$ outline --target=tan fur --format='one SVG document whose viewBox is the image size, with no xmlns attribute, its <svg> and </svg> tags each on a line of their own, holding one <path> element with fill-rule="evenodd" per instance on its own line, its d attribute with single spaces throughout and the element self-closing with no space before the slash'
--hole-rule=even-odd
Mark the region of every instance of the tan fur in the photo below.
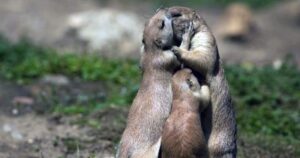
<svg viewBox="0 0 300 158">
<path fill-rule="evenodd" d="M 172 99 L 171 79 L 175 69 L 179 66 L 179 62 L 173 52 L 164 49 L 170 48 L 173 44 L 173 34 L 171 18 L 166 17 L 166 10 L 159 10 L 145 25 L 143 42 L 144 44 L 144 51 L 140 62 L 143 73 L 141 85 L 137 94 L 133 102 L 128 115 L 127 126 L 122 136 L 116 158 L 155 158 L 158 156 L 161 143 L 160 142 L 162 130 L 165 121 L 169 115 L 171 107 Z"/>
<path fill-rule="evenodd" d="M 191 9 L 183 7 L 173 7 L 169 8 L 169 12 L 174 18 L 173 26 L 174 32 L 178 41 L 182 41 L 179 47 L 173 47 L 174 53 L 178 56 L 185 66 L 190 68 L 197 73 L 201 74 L 204 78 L 210 89 L 211 93 L 211 106 L 206 109 L 203 113 L 203 129 L 205 133 L 206 139 L 208 139 L 208 149 L 211 157 L 236 157 L 236 124 L 234 110 L 231 101 L 228 84 L 225 77 L 218 51 L 217 45 L 214 37 L 207 25 L 200 15 L 198 13 Z M 189 25 L 193 27 L 188 28 Z M 202 78 L 198 78 L 200 81 Z"/>
<path fill-rule="evenodd" d="M 162 158 L 194 158 L 203 157 L 203 158 L 208 156 L 206 140 L 202 129 L 200 113 L 198 113 L 202 111 L 206 108 L 209 103 L 210 99 L 209 89 L 206 85 L 200 86 L 200 85 L 190 69 L 183 69 L 176 72 L 172 79 L 173 101 L 171 113 L 165 124 L 163 131 L 162 140 Z"/>
</svg>

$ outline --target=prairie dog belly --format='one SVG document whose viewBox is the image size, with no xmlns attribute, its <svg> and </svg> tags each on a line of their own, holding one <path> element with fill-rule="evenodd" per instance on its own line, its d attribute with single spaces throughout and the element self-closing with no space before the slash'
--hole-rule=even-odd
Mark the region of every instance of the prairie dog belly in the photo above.
<svg viewBox="0 0 300 158">
<path fill-rule="evenodd" d="M 201 31 L 199 32 L 197 32 L 193 37 L 192 36 L 190 49 L 191 51 L 196 50 L 204 53 L 210 53 L 215 50 L 215 46 L 216 44 L 215 39 L 209 34 L 211 33 Z"/>
</svg>

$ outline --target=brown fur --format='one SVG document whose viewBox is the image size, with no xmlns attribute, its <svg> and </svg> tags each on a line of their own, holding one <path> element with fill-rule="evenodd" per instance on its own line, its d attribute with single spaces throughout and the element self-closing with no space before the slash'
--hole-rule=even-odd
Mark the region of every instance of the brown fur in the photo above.
<svg viewBox="0 0 300 158">
<path fill-rule="evenodd" d="M 179 67 L 179 62 L 173 52 L 164 49 L 170 48 L 173 44 L 172 40 L 173 38 L 173 34 L 171 18 L 166 17 L 166 10 L 160 10 L 146 23 L 144 31 L 144 39 L 143 37 L 144 48 L 141 60 L 141 65 L 143 72 L 142 82 L 138 92 L 133 102 L 128 115 L 127 126 L 122 136 L 117 155 L 118 158 L 153 158 L 157 157 L 159 152 L 162 129 L 166 119 L 169 115 L 171 107 L 172 99 L 171 79 L 176 67 Z"/>
<path fill-rule="evenodd" d="M 209 89 L 206 85 L 201 86 L 194 75 L 190 69 L 183 69 L 176 72 L 172 79 L 173 100 L 171 113 L 165 124 L 163 131 L 162 140 L 162 158 L 191 158 L 206 157 L 208 156 L 206 140 L 202 129 L 200 113 L 199 112 L 203 111 L 209 103 L 210 99 Z"/>
<path fill-rule="evenodd" d="M 236 124 L 234 111 L 231 100 L 228 84 L 225 77 L 218 51 L 217 45 L 214 37 L 207 25 L 200 15 L 196 12 L 188 8 L 182 7 L 173 7 L 169 8 L 169 12 L 173 17 L 173 27 L 175 36 L 179 42 L 182 40 L 180 47 L 175 47 L 172 49 L 184 64 L 185 66 L 202 75 L 210 88 L 211 96 L 211 105 L 204 112 L 203 121 L 203 127 L 206 137 L 208 140 L 208 148 L 210 157 L 236 157 Z M 186 32 L 189 22 L 192 22 L 192 27 Z"/>
</svg>

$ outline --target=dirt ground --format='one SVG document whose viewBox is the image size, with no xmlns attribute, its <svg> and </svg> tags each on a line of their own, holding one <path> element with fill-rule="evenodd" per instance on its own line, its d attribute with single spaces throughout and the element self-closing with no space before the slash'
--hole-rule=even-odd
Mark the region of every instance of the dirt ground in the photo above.
<svg viewBox="0 0 300 158">
<path fill-rule="evenodd" d="M 32 84 L 24 86 L 19 86 L 6 81 L 1 80 L 0 89 L 0 157 L 3 158 L 113 158 L 115 153 L 118 141 L 125 127 L 128 110 L 128 107 L 118 107 L 112 106 L 103 110 L 97 111 L 87 115 L 69 115 L 49 112 L 53 104 L 52 100 L 62 103 L 71 103 L 80 98 L 81 94 L 85 94 L 89 97 L 97 91 L 104 92 L 106 88 L 99 83 L 89 83 L 74 81 L 67 85 L 61 86 L 55 86 L 46 84 L 42 84 L 38 81 Z M 239 157 L 274 157 L 283 158 L 293 156 L 294 150 L 287 147 L 284 151 L 279 151 L 273 152 L 259 145 L 251 139 L 240 137 L 238 141 Z M 29 104 L 23 100 L 23 104 L 15 104 L 16 97 L 25 97 L 33 99 L 33 103 Z M 41 96 L 36 94 L 37 89 L 43 90 L 38 94 L 43 94 L 46 99 L 40 99 Z"/>
<path fill-rule="evenodd" d="M 127 113 L 127 109 L 117 108 L 112 107 L 92 114 L 88 116 L 76 115 L 68 116 L 57 114 L 50 114 L 46 112 L 52 107 L 45 102 L 58 98 L 59 102 L 64 102 L 65 96 L 70 96 L 72 100 L 76 99 L 80 94 L 92 94 L 96 91 L 100 92 L 104 90 L 100 83 L 73 83 L 67 86 L 59 87 L 51 85 L 39 84 L 33 84 L 25 86 L 18 86 L 5 81 L 1 81 L 0 90 L 0 135 L 1 139 L 0 144 L 0 158 L 57 158 L 62 157 L 67 158 L 80 157 L 84 158 L 91 157 L 107 158 L 114 157 L 115 146 L 124 128 Z M 13 100 L 17 97 L 26 97 L 31 98 L 35 101 L 31 104 L 16 104 Z M 35 93 L 40 87 L 43 92 L 49 99 L 45 100 L 41 100 Z M 101 126 L 90 126 L 79 122 L 84 120 L 95 121 Z M 54 95 L 46 91 L 50 89 L 55 89 L 61 92 Z M 71 89 L 69 87 L 76 87 Z"/>
</svg>

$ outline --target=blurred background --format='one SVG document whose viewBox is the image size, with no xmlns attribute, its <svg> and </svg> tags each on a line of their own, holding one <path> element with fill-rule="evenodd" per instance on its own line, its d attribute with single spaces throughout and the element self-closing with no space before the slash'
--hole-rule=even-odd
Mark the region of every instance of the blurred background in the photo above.
<svg viewBox="0 0 300 158">
<path fill-rule="evenodd" d="M 217 39 L 220 54 L 223 60 L 227 79 L 230 85 L 230 89 L 234 102 L 238 125 L 238 157 L 285 158 L 300 157 L 300 27 L 300 0 L 194 0 L 188 1 L 146 0 L 142 1 L 132 0 L 0 0 L 0 152 L 0 158 L 109 158 L 114 156 L 116 146 L 125 127 L 129 107 L 138 89 L 141 75 L 138 64 L 142 33 L 145 21 L 152 16 L 157 8 L 178 5 L 188 6 L 198 10 L 211 28 Z"/>
</svg>

